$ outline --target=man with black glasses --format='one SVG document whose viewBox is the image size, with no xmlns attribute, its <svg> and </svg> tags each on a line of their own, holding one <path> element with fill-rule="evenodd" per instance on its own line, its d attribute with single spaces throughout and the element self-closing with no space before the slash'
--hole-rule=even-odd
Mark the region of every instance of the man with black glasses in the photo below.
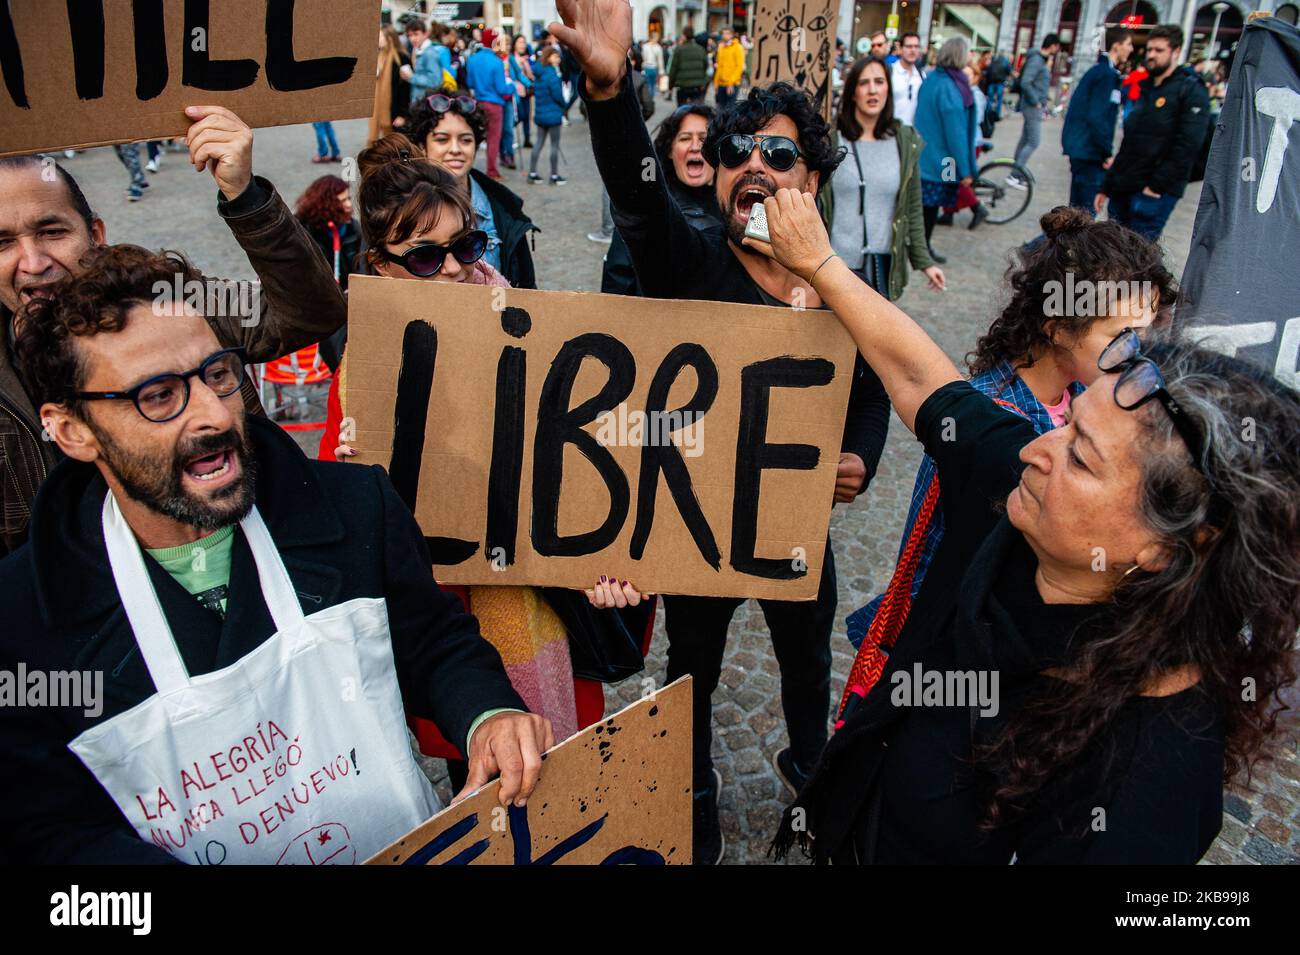
<svg viewBox="0 0 1300 955">
<path fill-rule="evenodd" d="M 47 432 L 67 457 L 50 474 L 34 509 L 30 542 L 0 563 L 0 592 L 7 596 L 0 660 L 29 672 L 98 674 L 103 683 L 98 711 L 63 705 L 0 708 L 0 761 L 24 784 L 0 790 L 0 822 L 20 857 L 40 863 L 168 862 L 334 864 L 364 861 L 436 812 L 438 800 L 410 753 L 404 711 L 430 719 L 469 756 L 469 793 L 500 771 L 502 804 L 525 801 L 539 778 L 542 754 L 553 742 L 549 722 L 525 711 L 496 653 L 455 597 L 434 582 L 423 535 L 382 470 L 308 460 L 274 423 L 246 413 L 239 395 L 245 357 L 241 348 L 224 348 L 204 317 L 186 305 L 157 299 L 155 289 L 202 280 L 185 259 L 129 245 L 95 249 L 79 275 L 26 306 L 16 349 Z"/>
<path fill-rule="evenodd" d="M 810 285 L 771 259 L 741 245 L 751 208 L 786 186 L 816 195 L 842 158 L 832 146 L 829 128 L 805 93 L 783 82 L 756 90 L 721 111 L 709 125 L 703 158 L 716 169 L 715 188 L 722 224 L 696 230 L 674 201 L 641 116 L 625 64 L 631 41 L 631 12 L 625 0 L 562 0 L 557 7 L 565 23 L 551 28 L 582 65 L 593 151 L 612 204 L 615 223 L 628 248 L 643 295 L 656 298 L 697 299 L 797 308 L 822 308 L 822 302 Z M 798 790 L 827 739 L 831 659 L 830 638 L 836 606 L 836 576 L 829 540 L 815 602 L 760 601 L 781 671 L 782 699 L 791 746 L 775 755 L 776 769 L 792 790 Z M 694 678 L 695 861 L 710 865 L 720 860 L 724 847 L 716 810 L 720 778 L 711 763 L 711 695 L 719 680 L 729 624 L 744 599 L 667 596 L 665 602 L 669 680 L 689 672 Z M 857 360 L 838 470 L 835 501 L 851 502 L 873 477 L 888 428 L 888 398 L 873 371 Z"/>
</svg>

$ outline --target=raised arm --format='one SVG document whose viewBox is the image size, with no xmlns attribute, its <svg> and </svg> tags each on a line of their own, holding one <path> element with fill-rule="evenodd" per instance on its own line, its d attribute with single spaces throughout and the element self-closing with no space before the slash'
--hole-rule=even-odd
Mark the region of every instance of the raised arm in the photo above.
<svg viewBox="0 0 1300 955">
<path fill-rule="evenodd" d="M 252 176 L 252 131 L 232 112 L 222 107 L 187 107 L 186 114 L 195 121 L 187 136 L 191 161 L 199 169 L 208 168 L 220 190 L 219 212 L 247 257 L 261 284 L 254 295 L 251 283 L 240 281 L 238 301 L 256 303 L 257 313 L 251 316 L 232 310 L 208 318 L 222 344 L 244 346 L 252 363 L 266 362 L 313 344 L 333 334 L 346 320 L 346 302 L 324 254 L 268 181 Z"/>
<path fill-rule="evenodd" d="M 783 189 L 764 201 L 772 244 L 746 238 L 744 242 L 769 255 L 810 284 L 851 334 L 862 355 L 880 377 L 894 407 L 905 425 L 915 433 L 915 416 L 922 403 L 941 386 L 961 378 L 955 366 L 933 340 L 912 319 L 856 276 L 833 251 L 825 227 L 812 195 L 791 189 Z"/>
<path fill-rule="evenodd" d="M 627 56 L 631 41 L 631 11 L 626 0 L 562 0 L 556 5 L 565 23 L 552 23 L 550 29 L 571 52 L 581 67 L 592 147 L 603 183 L 609 195 L 616 225 L 626 244 L 644 296 L 673 297 L 686 275 L 704 265 L 703 237 L 688 221 L 671 196 L 627 73 Z"/>
</svg>

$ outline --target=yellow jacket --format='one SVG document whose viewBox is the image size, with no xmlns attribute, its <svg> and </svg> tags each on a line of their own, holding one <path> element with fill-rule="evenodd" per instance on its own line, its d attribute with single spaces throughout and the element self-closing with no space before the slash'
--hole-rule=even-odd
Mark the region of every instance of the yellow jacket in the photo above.
<svg viewBox="0 0 1300 955">
<path fill-rule="evenodd" d="M 738 40 L 733 39 L 729 45 L 719 46 L 715 54 L 716 59 L 714 81 L 715 86 L 722 87 L 738 86 L 741 81 L 745 67 L 745 49 Z"/>
</svg>

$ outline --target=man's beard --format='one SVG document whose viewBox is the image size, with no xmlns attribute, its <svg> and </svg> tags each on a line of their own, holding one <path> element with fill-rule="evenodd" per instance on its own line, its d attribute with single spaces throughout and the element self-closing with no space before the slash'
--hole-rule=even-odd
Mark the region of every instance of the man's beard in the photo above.
<svg viewBox="0 0 1300 955">
<path fill-rule="evenodd" d="M 741 176 L 733 186 L 731 193 L 721 204 L 727 235 L 731 242 L 745 252 L 755 251 L 743 245 L 747 223 L 738 222 L 734 217 L 736 202 L 740 193 L 750 186 L 760 186 L 768 190 L 773 196 L 778 188 L 774 181 L 760 174 L 746 174 Z"/>
<path fill-rule="evenodd" d="M 104 461 L 129 497 L 155 512 L 201 531 L 211 532 L 242 520 L 252 509 L 255 497 L 256 461 L 253 449 L 246 436 L 238 429 L 194 439 L 182 448 L 173 448 L 170 454 L 143 454 L 126 448 L 92 424 L 91 428 L 99 442 Z M 208 500 L 200 499 L 184 487 L 184 465 L 200 456 L 217 453 L 231 448 L 238 458 L 241 473 L 231 484 L 219 490 Z"/>
</svg>

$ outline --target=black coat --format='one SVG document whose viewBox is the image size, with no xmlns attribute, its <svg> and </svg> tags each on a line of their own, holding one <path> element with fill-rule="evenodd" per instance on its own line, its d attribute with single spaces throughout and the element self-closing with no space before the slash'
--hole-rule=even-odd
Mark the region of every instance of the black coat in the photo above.
<svg viewBox="0 0 1300 955">
<path fill-rule="evenodd" d="M 721 217 L 712 185 L 696 188 L 686 186 L 674 177 L 669 184 L 670 191 L 679 208 L 692 226 L 698 229 L 706 229 L 720 225 Z M 635 272 L 630 253 L 617 228 L 603 263 L 601 292 L 606 293 L 630 295 L 640 295 Z"/>
<path fill-rule="evenodd" d="M 1145 186 L 1159 194 L 1181 197 L 1206 138 L 1210 117 L 1208 92 L 1196 72 L 1188 65 L 1179 68 L 1158 87 L 1150 76 L 1141 81 L 1139 99 L 1125 121 L 1122 142 L 1101 189 L 1107 195 L 1120 195 L 1140 192 Z"/>
<path fill-rule="evenodd" d="M 513 288 L 538 288 L 530 246 L 531 232 L 540 231 L 523 211 L 523 200 L 506 186 L 492 179 L 478 169 L 471 169 L 470 175 L 487 196 L 500 241 L 501 272 Z"/>
<path fill-rule="evenodd" d="M 0 706 L 0 759 L 6 781 L 0 788 L 0 821 L 9 847 L 23 860 L 43 863 L 168 862 L 172 857 L 139 837 L 96 779 L 66 746 L 83 731 L 126 710 L 155 694 L 154 684 L 139 653 L 110 570 L 101 528 L 101 510 L 106 487 L 95 467 L 66 459 L 53 471 L 36 499 L 29 542 L 0 563 L 5 625 L 0 632 L 0 670 L 93 671 L 103 672 L 103 713 L 88 718 L 81 708 Z M 258 458 L 257 503 L 307 614 L 359 597 L 385 597 L 399 685 L 408 712 L 433 720 L 448 740 L 463 741 L 477 716 L 492 708 L 526 708 L 506 677 L 498 652 L 480 636 L 477 621 L 435 583 L 423 535 L 381 468 L 308 460 L 279 428 L 263 419 L 248 417 L 245 424 Z M 204 608 L 146 553 L 151 580 L 191 676 L 231 666 L 264 642 L 276 629 L 262 598 L 251 554 L 242 533 L 235 533 L 226 621 Z"/>
</svg>

